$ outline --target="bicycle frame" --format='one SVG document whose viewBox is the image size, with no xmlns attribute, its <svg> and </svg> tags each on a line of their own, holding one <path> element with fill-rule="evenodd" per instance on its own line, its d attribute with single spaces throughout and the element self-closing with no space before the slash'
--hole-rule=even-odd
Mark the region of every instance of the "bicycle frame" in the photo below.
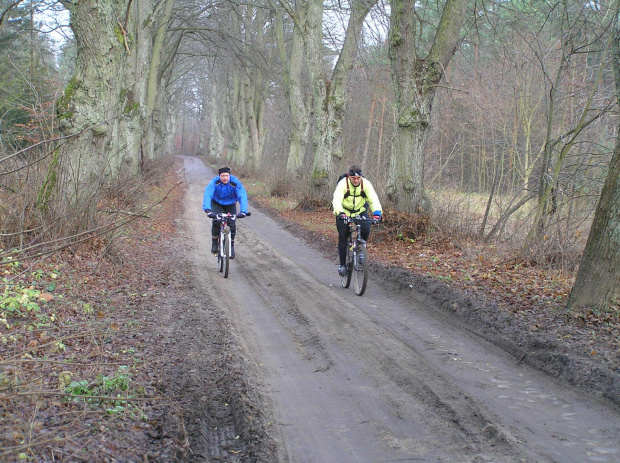
<svg viewBox="0 0 620 463">
<path fill-rule="evenodd" d="M 379 222 L 377 219 L 368 219 L 361 216 L 356 216 L 352 217 L 347 217 L 343 220 L 348 224 L 349 230 L 347 241 L 347 250 L 346 273 L 341 276 L 341 283 L 344 288 L 348 288 L 353 278 L 356 294 L 360 296 L 364 294 L 367 285 L 368 271 L 368 258 L 367 254 L 366 241 L 361 238 L 361 227 L 362 223 L 368 223 L 375 224 Z"/>
<path fill-rule="evenodd" d="M 218 261 L 219 271 L 223 273 L 224 278 L 228 278 L 232 242 L 230 234 L 230 229 L 229 222 L 236 221 L 238 217 L 237 214 L 223 212 L 223 213 L 214 214 L 210 217 L 220 222 L 220 229 L 218 241 L 218 252 L 217 257 Z M 250 215 L 249 211 L 246 216 Z"/>
<path fill-rule="evenodd" d="M 236 214 L 226 213 L 217 213 L 214 220 L 220 220 L 220 229 L 218 243 L 218 252 L 217 256 L 219 268 L 219 271 L 223 273 L 224 278 L 227 278 L 229 273 L 229 267 L 231 247 L 229 220 L 232 221 L 236 220 Z"/>
</svg>

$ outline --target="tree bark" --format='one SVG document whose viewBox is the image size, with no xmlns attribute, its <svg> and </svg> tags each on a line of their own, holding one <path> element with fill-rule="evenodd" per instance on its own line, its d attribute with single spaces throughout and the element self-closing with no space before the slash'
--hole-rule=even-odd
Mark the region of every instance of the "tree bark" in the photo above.
<svg viewBox="0 0 620 463">
<path fill-rule="evenodd" d="M 131 0 L 119 2 L 107 0 L 97 4 L 66 2 L 71 15 L 71 23 L 78 49 L 76 71 L 58 105 L 60 130 L 66 135 L 81 133 L 79 137 L 73 138 L 66 147 L 69 154 L 67 169 L 68 180 L 72 187 L 71 196 L 76 199 L 88 190 L 112 181 L 120 171 L 122 166 L 127 166 L 131 172 L 137 172 L 139 160 L 131 149 L 120 149 L 128 143 L 126 132 L 118 127 L 125 107 L 131 107 L 135 101 L 135 91 L 126 84 L 125 78 L 129 67 L 127 47 L 126 25 L 118 21 L 124 17 Z M 127 118 L 138 119 L 138 114 L 127 108 Z"/>
<path fill-rule="evenodd" d="M 322 122 L 316 120 L 324 111 L 323 105 L 326 101 L 327 89 L 327 78 L 323 60 L 322 26 L 323 10 L 324 12 L 323 0 L 309 0 L 307 15 L 307 28 L 305 36 L 305 46 L 308 63 L 312 93 L 312 109 L 316 125 L 324 126 Z M 324 159 L 317 158 L 317 152 L 316 148 L 320 142 L 320 132 L 315 130 L 312 139 L 313 147 L 312 174 L 310 188 L 315 192 L 326 189 L 321 187 L 328 184 L 329 166 Z"/>
<path fill-rule="evenodd" d="M 594 219 L 582 258 L 578 273 L 567 306 L 569 310 L 578 308 L 599 306 L 611 303 L 620 296 L 620 138 L 616 138 L 615 148 L 609 170 L 595 213 Z M 616 95 L 620 99 L 620 12 L 616 10 L 615 15 L 613 41 L 613 58 Z"/>
<path fill-rule="evenodd" d="M 224 73 L 220 71 L 215 71 L 219 74 L 210 79 L 210 102 L 211 124 L 209 144 L 209 153 L 211 157 L 218 158 L 226 158 L 226 116 L 222 108 L 226 108 L 226 98 Z"/>
<path fill-rule="evenodd" d="M 92 209 L 94 195 L 98 189 L 114 183 L 120 176 L 138 174 L 144 157 L 152 158 L 159 142 L 145 143 L 145 133 L 151 130 L 160 130 L 165 121 L 154 115 L 161 112 L 164 99 L 161 75 L 164 34 L 174 0 L 165 0 L 166 9 L 154 7 L 152 3 L 127 0 L 101 0 L 97 2 L 82 2 L 62 1 L 71 14 L 71 24 L 78 50 L 75 72 L 57 106 L 60 131 L 65 135 L 74 135 L 65 146 L 66 158 L 63 163 L 64 195 L 74 204 L 89 202 Z"/>
<path fill-rule="evenodd" d="M 199 128 L 200 131 L 199 136 L 197 152 L 196 154 L 200 156 L 205 154 L 208 152 L 208 148 L 213 137 L 210 125 L 211 122 L 210 117 L 210 111 L 207 111 L 210 105 L 212 95 L 210 91 L 211 89 L 210 81 L 206 77 L 202 77 L 199 81 L 200 82 L 199 87 L 201 91 L 201 108 Z"/>
<path fill-rule="evenodd" d="M 287 159 L 286 169 L 288 173 L 296 178 L 300 178 L 301 169 L 304 163 L 310 136 L 312 103 L 310 94 L 305 94 L 303 90 L 303 83 L 304 75 L 303 70 L 305 37 L 307 26 L 307 13 L 310 2 L 296 2 L 294 10 L 288 3 L 281 0 L 280 3 L 293 20 L 293 27 L 290 54 L 286 52 L 283 21 L 281 8 L 272 3 L 273 10 L 276 17 L 276 33 L 278 49 L 283 67 L 283 84 L 284 92 L 291 115 L 291 132 L 289 138 L 289 153 Z"/>
<path fill-rule="evenodd" d="M 146 102 L 144 106 L 143 123 L 143 139 L 147 143 L 143 143 L 142 154 L 149 159 L 161 159 L 167 154 L 163 148 L 166 144 L 166 139 L 174 135 L 165 131 L 166 105 L 166 88 L 170 75 L 167 71 L 171 62 L 170 56 L 174 56 L 181 39 L 181 35 L 172 36 L 168 30 L 168 25 L 171 21 L 175 0 L 166 0 L 158 5 L 158 8 L 153 16 L 154 26 L 153 33 L 142 38 L 150 41 L 153 45 L 141 48 L 150 51 L 150 57 L 145 57 L 148 64 L 148 84 L 146 90 Z M 140 2 L 143 9 L 146 2 Z"/>
<path fill-rule="evenodd" d="M 343 158 L 342 137 L 342 127 L 347 105 L 347 78 L 354 63 L 354 59 L 358 49 L 363 23 L 371 8 L 376 4 L 377 0 L 353 0 L 343 46 L 332 74 L 331 81 L 326 82 L 322 90 L 324 99 L 320 101 L 320 106 L 315 104 L 315 133 L 314 138 L 316 142 L 314 156 L 312 189 L 314 196 L 325 199 L 329 198 L 332 193 L 330 189 L 326 189 L 325 184 L 334 184 L 338 174 L 332 165 Z"/>
<path fill-rule="evenodd" d="M 460 40 L 460 31 L 466 12 L 467 0 L 448 0 L 443 9 L 437 31 L 428 55 L 425 59 L 417 57 L 416 40 L 416 2 L 405 0 L 394 0 L 391 5 L 392 9 L 389 36 L 390 57 L 396 101 L 397 120 L 394 133 L 387 193 L 389 199 L 399 210 L 409 213 L 429 214 L 431 209 L 430 201 L 424 191 L 424 160 L 427 138 L 430 130 L 431 112 L 437 86 L 444 74 L 445 69 L 455 52 Z"/>
<path fill-rule="evenodd" d="M 371 132 L 375 122 L 374 119 L 374 114 L 376 105 L 377 95 L 376 93 L 373 93 L 366 131 L 365 136 L 364 147 L 362 155 L 362 164 L 366 166 L 367 164 L 369 146 L 370 142 L 370 138 Z"/>
</svg>

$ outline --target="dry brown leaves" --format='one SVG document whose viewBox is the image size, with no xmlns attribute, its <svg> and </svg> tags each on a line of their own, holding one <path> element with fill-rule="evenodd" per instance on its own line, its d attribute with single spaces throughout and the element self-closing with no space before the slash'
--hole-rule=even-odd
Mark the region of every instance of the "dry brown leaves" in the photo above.
<svg viewBox="0 0 620 463">
<path fill-rule="evenodd" d="M 181 206 L 182 189 L 178 188 L 167 201 L 150 211 L 151 219 L 134 221 L 112 239 L 96 237 L 78 248 L 66 250 L 45 261 L 29 266 L 14 262 L 4 262 L 0 267 L 5 283 L 0 289 L 4 294 L 0 320 L 0 460 L 67 461 L 114 461 L 120 455 L 129 460 L 141 461 L 145 460 L 146 436 L 156 431 L 148 417 L 171 401 L 159 395 L 157 374 L 148 363 L 149 337 L 149 318 L 137 307 L 144 307 L 165 288 L 166 269 L 161 268 L 157 255 L 158 246 L 175 232 L 173 219 Z M 149 198 L 144 197 L 145 203 L 155 203 L 168 192 L 167 185 L 177 183 L 172 169 L 166 182 L 148 187 Z"/>
</svg>

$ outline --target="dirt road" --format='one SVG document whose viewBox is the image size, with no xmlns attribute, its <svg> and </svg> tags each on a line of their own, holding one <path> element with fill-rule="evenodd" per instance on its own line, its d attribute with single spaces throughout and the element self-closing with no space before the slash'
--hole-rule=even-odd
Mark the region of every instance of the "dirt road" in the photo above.
<svg viewBox="0 0 620 463">
<path fill-rule="evenodd" d="M 249 408 L 260 408 L 263 418 L 251 432 L 209 429 L 208 422 L 201 429 L 203 455 L 228 461 L 217 449 L 230 439 L 251 439 L 252 432 L 264 432 L 274 442 L 273 461 L 298 463 L 422 461 L 463 462 L 588 462 L 620 462 L 620 413 L 614 407 L 561 384 L 528 367 L 490 343 L 453 323 L 415 293 L 394 291 L 371 275 L 365 296 L 357 297 L 352 289 L 341 289 L 335 260 L 329 259 L 261 212 L 251 207 L 252 216 L 239 222 L 236 244 L 237 255 L 227 280 L 217 271 L 214 257 L 209 254 L 209 221 L 201 210 L 202 192 L 213 173 L 197 158 L 184 158 L 188 206 L 180 227 L 193 260 L 196 292 L 209 310 L 222 310 L 232 325 L 244 363 L 242 367 L 250 385 L 245 393 Z M 196 311 L 185 323 L 201 324 Z M 207 310 L 190 303 L 188 311 Z M 196 345 L 207 342 L 196 334 Z"/>
</svg>

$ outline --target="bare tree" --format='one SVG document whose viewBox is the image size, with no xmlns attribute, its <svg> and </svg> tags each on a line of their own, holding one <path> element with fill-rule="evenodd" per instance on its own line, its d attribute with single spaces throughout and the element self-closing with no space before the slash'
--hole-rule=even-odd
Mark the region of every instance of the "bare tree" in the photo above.
<svg viewBox="0 0 620 463">
<path fill-rule="evenodd" d="M 120 175 L 134 174 L 139 172 L 143 160 L 156 157 L 158 147 L 162 146 L 164 107 L 165 100 L 162 90 L 165 85 L 164 70 L 168 62 L 164 43 L 174 0 L 164 0 L 158 3 L 104 0 L 96 4 L 67 1 L 62 2 L 71 14 L 71 25 L 78 47 L 78 53 L 75 73 L 65 91 L 57 110 L 61 129 L 65 135 L 77 135 L 69 140 L 65 148 L 68 160 L 64 165 L 65 194 L 77 204 L 96 189 L 116 181 Z M 175 42 L 168 37 L 168 43 Z"/>
<path fill-rule="evenodd" d="M 338 173 L 333 169 L 334 162 L 343 158 L 342 135 L 342 127 L 348 101 L 347 79 L 352 68 L 358 50 L 363 23 L 371 8 L 376 4 L 378 0 L 352 0 L 343 44 L 332 72 L 330 80 L 314 80 L 315 98 L 321 98 L 315 100 L 315 129 L 314 140 L 315 148 L 312 172 L 312 185 L 313 193 L 316 197 L 328 198 L 332 191 L 324 186 L 334 183 Z"/>
<path fill-rule="evenodd" d="M 429 214 L 431 208 L 430 201 L 424 191 L 424 155 L 431 122 L 431 113 L 437 86 L 443 77 L 446 68 L 460 41 L 460 32 L 465 16 L 467 0 L 448 0 L 441 12 L 439 21 L 427 55 L 421 56 L 423 46 L 419 42 L 422 24 L 418 22 L 418 3 L 405 0 L 396 0 L 391 3 L 392 11 L 389 38 L 394 90 L 396 96 L 397 114 L 387 193 L 389 198 L 399 210 L 411 213 Z"/>
<path fill-rule="evenodd" d="M 559 179 L 570 152 L 573 150 L 587 128 L 609 110 L 614 98 L 612 97 L 602 104 L 598 99 L 598 90 L 603 80 L 611 40 L 605 40 L 610 21 L 601 13 L 602 20 L 597 29 L 592 26 L 597 22 L 599 12 L 590 13 L 586 8 L 576 10 L 576 14 L 572 14 L 571 5 L 564 1 L 559 20 L 559 31 L 556 48 L 561 51 L 554 73 L 548 73 L 545 83 L 548 93 L 546 120 L 546 133 L 540 149 L 541 158 L 538 193 L 538 201 L 531 229 L 524 243 L 524 249 L 529 249 L 533 242 L 543 238 L 550 222 L 557 209 L 554 198 L 559 186 Z M 595 71 L 589 93 L 574 114 L 577 117 L 566 120 L 566 111 L 558 111 L 557 108 L 567 97 L 562 84 L 574 62 L 579 60 L 580 54 L 591 53 L 593 61 L 598 56 L 599 64 Z"/>
<path fill-rule="evenodd" d="M 609 304 L 620 296 L 620 287 L 618 283 L 620 275 L 620 226 L 620 138 L 616 138 L 616 144 L 606 180 L 597 206 L 593 223 L 575 282 L 568 303 L 568 309 L 599 306 Z M 614 18 L 613 49 L 612 49 L 617 98 L 620 100 L 620 10 L 616 4 Z"/>
</svg>

